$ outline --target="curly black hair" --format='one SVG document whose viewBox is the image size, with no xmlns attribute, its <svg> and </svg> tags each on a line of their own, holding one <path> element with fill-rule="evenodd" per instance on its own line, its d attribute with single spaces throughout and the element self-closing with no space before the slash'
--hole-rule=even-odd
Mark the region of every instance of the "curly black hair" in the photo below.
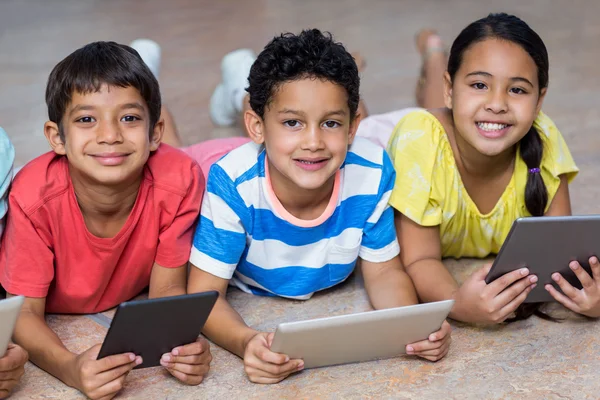
<svg viewBox="0 0 600 400">
<path fill-rule="evenodd" d="M 332 35 L 328 32 L 323 33 L 317 29 L 304 30 L 298 35 L 290 33 L 285 33 L 272 39 L 258 56 L 251 68 L 249 76 L 249 86 L 246 90 L 250 97 L 250 105 L 253 111 L 262 118 L 276 91 L 281 85 L 287 82 L 308 78 L 323 79 L 339 85 L 347 91 L 351 120 L 355 117 L 359 102 L 359 90 L 360 80 L 357 66 L 354 59 L 342 44 L 334 41 Z"/>
</svg>

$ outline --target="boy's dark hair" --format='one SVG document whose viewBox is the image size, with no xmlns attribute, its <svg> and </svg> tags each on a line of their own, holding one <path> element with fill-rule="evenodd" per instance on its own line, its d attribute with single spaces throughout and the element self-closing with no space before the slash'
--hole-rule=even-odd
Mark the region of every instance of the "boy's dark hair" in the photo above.
<svg viewBox="0 0 600 400">
<path fill-rule="evenodd" d="M 472 23 L 463 30 L 454 41 L 451 50 L 448 63 L 448 72 L 452 80 L 460 67 L 465 51 L 475 44 L 487 39 L 498 39 L 515 43 L 525 50 L 536 64 L 540 91 L 548 86 L 549 74 L 549 59 L 546 47 L 539 35 L 522 20 L 516 16 L 503 13 L 493 14 Z M 525 202 L 527 209 L 532 216 L 543 216 L 548 202 L 548 193 L 542 177 L 540 173 L 528 173 L 525 191 Z M 527 166 L 528 170 L 539 168 L 542 160 L 544 148 L 540 134 L 533 125 L 519 143 L 520 154 Z M 507 322 L 525 319 L 534 314 L 546 319 L 556 320 L 538 310 L 540 303 L 529 303 L 520 305 L 516 312 L 516 316 Z"/>
<path fill-rule="evenodd" d="M 101 41 L 91 43 L 73 52 L 55 66 L 49 76 L 46 89 L 46 102 L 48 109 L 49 120 L 58 124 L 61 137 L 65 140 L 62 127 L 63 117 L 74 93 L 86 94 L 99 91 L 103 84 L 125 88 L 131 86 L 138 90 L 145 101 L 149 110 L 150 128 L 150 134 L 160 117 L 161 107 L 161 98 L 159 85 L 156 79 L 139 55 L 133 48 L 113 42 L 106 42 Z"/>
<path fill-rule="evenodd" d="M 357 66 L 353 58 L 342 44 L 334 41 L 331 34 L 327 32 L 323 33 L 319 29 L 302 30 L 299 35 L 285 33 L 272 39 L 258 56 L 251 68 L 249 76 L 249 87 L 246 89 L 250 96 L 250 105 L 254 112 L 262 118 L 274 95 L 281 85 L 287 82 L 308 78 L 326 80 L 341 86 L 347 93 L 351 120 L 355 117 L 359 102 L 359 86 L 360 80 Z"/>
</svg>

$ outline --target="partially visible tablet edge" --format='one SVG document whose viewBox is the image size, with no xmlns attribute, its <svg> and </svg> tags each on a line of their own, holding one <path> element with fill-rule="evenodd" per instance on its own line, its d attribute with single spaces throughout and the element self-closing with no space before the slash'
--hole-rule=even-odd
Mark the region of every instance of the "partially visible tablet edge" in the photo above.
<svg viewBox="0 0 600 400">
<path fill-rule="evenodd" d="M 0 308 L 4 308 L 8 311 L 9 315 L 8 321 L 2 321 L 0 336 L 3 340 L 0 344 L 0 358 L 4 357 L 9 343 L 13 334 L 15 325 L 19 315 L 22 305 L 24 301 L 24 296 L 15 296 L 2 300 L 0 303 Z"/>
</svg>

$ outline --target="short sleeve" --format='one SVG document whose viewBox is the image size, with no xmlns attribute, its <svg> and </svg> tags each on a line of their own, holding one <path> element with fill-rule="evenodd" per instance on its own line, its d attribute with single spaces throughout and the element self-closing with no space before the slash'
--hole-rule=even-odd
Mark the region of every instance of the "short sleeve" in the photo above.
<svg viewBox="0 0 600 400">
<path fill-rule="evenodd" d="M 199 214 L 204 192 L 204 178 L 200 168 L 196 163 L 191 170 L 191 177 L 188 189 L 180 204 L 176 214 L 169 226 L 163 229 L 159 234 L 159 242 L 157 248 L 156 259 L 156 263 L 163 267 L 172 268 L 180 267 L 187 262 L 189 258 L 195 224 Z"/>
<path fill-rule="evenodd" d="M 363 234 L 359 256 L 363 260 L 371 262 L 384 262 L 389 260 L 398 255 L 400 251 L 396 235 L 393 209 L 389 204 L 389 199 L 391 195 L 395 179 L 395 173 L 394 168 L 388 155 L 384 151 L 383 156 L 381 179 L 378 191 L 377 200 L 377 204 L 373 212 L 367 221 Z"/>
<path fill-rule="evenodd" d="M 579 171 L 575 163 L 567 145 L 562 135 L 552 120 L 541 112 L 534 122 L 534 127 L 538 130 L 544 142 L 544 153 L 541 166 L 543 177 L 549 192 L 549 200 L 551 200 L 558 189 L 561 175 L 566 175 L 569 183 L 573 180 Z"/>
<path fill-rule="evenodd" d="M 438 174 L 434 174 L 434 167 L 443 162 L 442 158 L 440 138 L 445 135 L 441 123 L 431 114 L 422 110 L 409 113 L 401 120 L 395 128 L 390 139 L 387 150 L 390 156 L 396 171 L 395 183 L 389 202 L 392 207 L 418 224 L 424 226 L 435 226 L 441 224 L 442 214 L 443 185 L 445 181 L 442 170 Z"/>
<path fill-rule="evenodd" d="M 247 218 L 248 210 L 233 181 L 219 164 L 214 164 L 210 169 L 207 185 L 207 192 L 203 200 L 200 220 L 195 232 L 190 259 L 193 266 L 223 279 L 231 279 L 246 246 L 246 230 L 242 221 Z"/>
<path fill-rule="evenodd" d="M 6 291 L 13 294 L 37 298 L 46 297 L 51 283 L 54 278 L 54 255 L 51 245 L 22 209 L 12 194 L 9 197 L 9 204 L 10 212 L 8 212 L 6 230 L 0 248 L 0 282 Z"/>
<path fill-rule="evenodd" d="M 14 149 L 5 131 L 0 126 L 0 237 L 2 237 L 2 233 L 4 229 L 5 218 L 8 208 L 8 192 L 13 175 L 13 166 L 15 154 Z"/>
</svg>

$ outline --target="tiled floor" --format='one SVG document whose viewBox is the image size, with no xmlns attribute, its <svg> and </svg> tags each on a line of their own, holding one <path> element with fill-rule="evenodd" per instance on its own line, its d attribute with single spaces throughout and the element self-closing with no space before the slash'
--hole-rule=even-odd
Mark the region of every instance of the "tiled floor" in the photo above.
<svg viewBox="0 0 600 400">
<path fill-rule="evenodd" d="M 360 50 L 369 64 L 363 75 L 362 93 L 372 114 L 413 105 L 413 90 L 418 68 L 418 56 L 412 43 L 415 31 L 424 26 L 433 26 L 449 41 L 469 22 L 492 11 L 515 12 L 533 26 L 546 42 L 551 59 L 550 86 L 544 109 L 561 129 L 582 172 L 570 188 L 575 213 L 600 213 L 600 166 L 597 155 L 600 149 L 600 72 L 597 67 L 600 60 L 600 2 L 585 0 L 482 1 L 478 0 L 363 1 L 357 0 L 251 0 L 245 1 L 145 0 L 0 0 L 0 123 L 15 143 L 19 165 L 47 150 L 42 129 L 46 116 L 44 101 L 45 82 L 52 67 L 75 48 L 94 40 L 113 40 L 126 43 L 137 37 L 150 37 L 163 45 L 163 66 L 160 80 L 165 101 L 174 114 L 185 143 L 190 144 L 208 138 L 236 134 L 234 129 L 213 129 L 208 117 L 208 99 L 219 78 L 219 61 L 226 52 L 242 46 L 258 50 L 276 33 L 314 27 L 329 30 L 351 50 Z M 600 341 L 598 324 L 556 309 L 568 319 L 560 324 L 534 319 L 505 327 L 481 328 L 455 324 L 454 341 L 448 358 L 437 364 L 406 358 L 305 371 L 275 386 L 252 385 L 245 378 L 240 360 L 213 345 L 214 360 L 209 378 L 199 387 L 186 387 L 174 381 L 159 368 L 132 372 L 120 397 L 153 399 L 242 398 L 483 398 L 570 399 L 599 398 Z M 234 291 L 230 294 L 233 303 L 251 325 L 272 330 L 279 322 L 361 311 L 369 307 L 359 278 L 354 280 L 304 303 L 253 297 Z M 52 316 L 49 322 L 71 350 L 80 351 L 102 339 L 106 329 L 87 317 Z M 30 364 L 25 378 L 14 398 L 71 399 L 79 394 Z M 448 261 L 449 269 L 462 280 L 480 261 Z"/>
</svg>

